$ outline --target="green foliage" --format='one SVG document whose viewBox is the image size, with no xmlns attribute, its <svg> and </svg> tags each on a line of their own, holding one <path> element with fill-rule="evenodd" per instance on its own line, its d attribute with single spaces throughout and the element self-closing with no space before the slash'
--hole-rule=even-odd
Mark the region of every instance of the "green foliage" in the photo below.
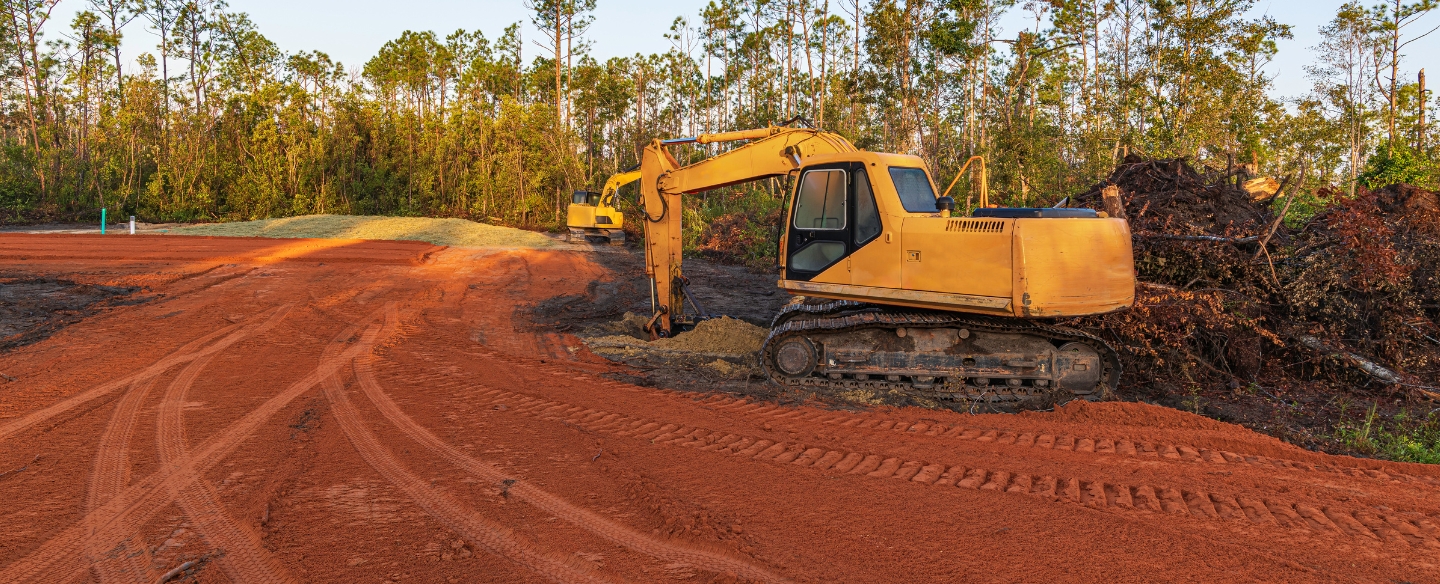
<svg viewBox="0 0 1440 584">
<path fill-rule="evenodd" d="M 1406 184 L 1428 188 L 1433 188 L 1435 184 L 1436 168 L 1434 160 L 1423 155 L 1411 148 L 1402 145 L 1393 147 L 1383 144 L 1367 160 L 1364 169 L 1359 176 L 1360 183 L 1373 190 L 1393 184 Z"/>
<path fill-rule="evenodd" d="M 685 247 L 686 255 L 698 255 L 763 269 L 775 264 L 776 244 L 782 216 L 782 197 L 766 188 L 730 188 L 711 193 L 694 201 L 694 206 L 686 209 L 688 225 L 699 225 L 692 231 L 687 228 Z M 784 184 L 775 190 L 784 192 Z"/>
<path fill-rule="evenodd" d="M 1125 152 L 1187 157 L 1218 171 L 1229 161 L 1257 162 L 1259 174 L 1287 175 L 1307 161 L 1306 190 L 1349 185 L 1389 124 L 1409 149 L 1436 143 L 1427 97 L 1415 84 L 1393 84 L 1394 108 L 1371 87 L 1376 67 L 1397 61 L 1381 46 L 1429 8 L 1408 6 L 1399 17 L 1346 4 L 1327 28 L 1313 74 L 1317 89 L 1289 106 L 1270 96 L 1266 67 L 1291 29 L 1271 17 L 1251 17 L 1254 0 L 1150 0 L 1141 2 L 922 0 L 826 3 L 815 0 L 715 0 L 693 19 L 677 18 L 667 35 L 673 50 L 598 62 L 587 54 L 594 0 L 539 0 L 529 3 L 540 38 L 523 39 L 518 24 L 493 39 L 476 32 L 403 32 L 356 71 L 320 52 L 287 53 L 224 3 L 103 1 L 69 23 L 47 22 L 46 2 L 15 3 L 0 21 L 0 73 L 8 81 L 0 93 L 0 204 L 8 218 L 43 215 L 69 220 L 94 219 L 102 207 L 152 220 L 238 220 L 320 213 L 455 216 L 538 229 L 560 228 L 569 191 L 600 186 L 607 176 L 633 164 L 650 140 L 762 126 L 799 116 L 846 136 L 862 148 L 919 155 L 945 185 L 974 154 L 987 157 L 992 201 L 1012 205 L 1050 205 L 1106 176 Z M 765 183 L 687 198 L 687 246 L 702 251 L 715 240 L 743 246 L 736 260 L 757 263 L 773 251 L 771 219 L 783 190 Z M 139 55 L 121 54 L 124 34 L 159 33 L 164 44 Z M 1416 165 L 1384 153 L 1374 176 L 1411 175 Z M 721 148 L 672 147 L 677 159 L 691 164 Z M 1000 31 L 997 24 L 1016 11 L 1028 12 L 1019 31 Z M 1301 217 L 1322 208 L 1330 198 L 1298 199 Z M 962 200 L 975 194 L 966 180 L 953 193 Z"/>
<path fill-rule="evenodd" d="M 1432 464 L 1440 464 L 1440 415 L 1433 411 L 1422 417 L 1416 417 L 1403 410 L 1386 420 L 1381 420 L 1377 413 L 1378 404 L 1372 404 L 1365 416 L 1355 420 L 1346 419 L 1342 409 L 1341 420 L 1335 427 L 1333 436 L 1343 444 L 1354 450 L 1390 460 Z"/>
</svg>

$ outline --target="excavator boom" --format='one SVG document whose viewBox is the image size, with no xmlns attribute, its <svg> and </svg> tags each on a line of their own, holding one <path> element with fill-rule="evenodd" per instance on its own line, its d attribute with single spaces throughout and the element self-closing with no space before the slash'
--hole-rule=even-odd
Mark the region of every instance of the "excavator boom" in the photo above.
<svg viewBox="0 0 1440 584">
<path fill-rule="evenodd" d="M 849 141 L 839 135 L 812 129 L 770 126 L 766 128 L 714 134 L 673 140 L 656 140 L 644 149 L 641 164 L 641 196 L 644 210 L 646 273 L 651 277 L 655 316 L 651 329 L 659 336 L 669 336 L 673 324 L 688 320 L 684 307 L 686 280 L 682 271 L 683 257 L 681 196 L 771 177 L 784 176 L 798 169 L 806 159 L 818 155 L 858 151 Z M 688 143 L 713 144 L 750 139 L 747 144 L 683 167 L 668 151 L 667 146 Z"/>
</svg>

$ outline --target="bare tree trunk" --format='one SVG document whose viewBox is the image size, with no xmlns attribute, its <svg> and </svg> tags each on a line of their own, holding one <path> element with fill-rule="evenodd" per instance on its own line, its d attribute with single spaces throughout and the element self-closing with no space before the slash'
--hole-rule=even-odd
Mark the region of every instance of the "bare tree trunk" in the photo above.
<svg viewBox="0 0 1440 584">
<path fill-rule="evenodd" d="M 1426 113 L 1427 105 L 1425 72 L 1423 68 L 1418 72 L 1418 103 L 1419 107 L 1418 116 L 1418 134 L 1416 142 L 1416 148 L 1423 152 L 1426 146 Z"/>
</svg>

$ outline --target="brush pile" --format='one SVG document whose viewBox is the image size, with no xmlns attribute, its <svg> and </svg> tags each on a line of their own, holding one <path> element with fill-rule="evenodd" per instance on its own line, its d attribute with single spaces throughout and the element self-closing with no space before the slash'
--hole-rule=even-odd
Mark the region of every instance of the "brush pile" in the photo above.
<svg viewBox="0 0 1440 584">
<path fill-rule="evenodd" d="M 1440 213 L 1434 193 L 1401 184 L 1348 199 L 1332 194 L 1337 202 L 1299 228 L 1287 229 L 1279 216 L 1288 191 L 1260 204 L 1227 173 L 1199 173 L 1183 159 L 1153 160 L 1130 156 L 1106 180 L 1075 199 L 1080 204 L 1104 210 L 1103 189 L 1116 186 L 1133 233 L 1138 285 L 1136 306 L 1132 310 L 1074 323 L 1100 332 L 1127 355 L 1124 383 L 1141 394 L 1201 393 L 1258 386 L 1282 390 L 1319 384 L 1349 390 L 1368 387 L 1389 395 L 1408 391 L 1433 398 L 1440 395 L 1427 389 L 1440 381 L 1440 262 Z"/>
</svg>

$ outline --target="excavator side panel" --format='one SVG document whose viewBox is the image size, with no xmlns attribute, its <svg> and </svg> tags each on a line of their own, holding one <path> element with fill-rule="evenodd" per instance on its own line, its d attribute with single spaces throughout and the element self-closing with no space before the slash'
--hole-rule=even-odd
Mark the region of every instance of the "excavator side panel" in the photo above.
<svg viewBox="0 0 1440 584">
<path fill-rule="evenodd" d="M 901 254 L 901 247 L 899 239 L 892 236 L 888 239 L 883 235 L 853 253 L 850 259 L 851 283 L 858 285 L 885 288 L 901 288 L 902 275 Z M 882 216 L 884 220 L 899 222 L 899 218 L 886 217 Z"/>
<path fill-rule="evenodd" d="M 1133 305 L 1135 281 L 1131 237 L 1127 222 L 1122 219 L 1021 218 L 1013 220 L 1014 262 L 1016 267 L 1014 279 L 1015 301 L 1018 315 L 1026 317 L 1060 317 L 1107 313 Z"/>
<path fill-rule="evenodd" d="M 908 217 L 904 220 L 902 242 L 903 287 L 908 290 L 928 291 L 1010 299 L 1013 293 L 1012 220 L 929 217 Z"/>
</svg>

